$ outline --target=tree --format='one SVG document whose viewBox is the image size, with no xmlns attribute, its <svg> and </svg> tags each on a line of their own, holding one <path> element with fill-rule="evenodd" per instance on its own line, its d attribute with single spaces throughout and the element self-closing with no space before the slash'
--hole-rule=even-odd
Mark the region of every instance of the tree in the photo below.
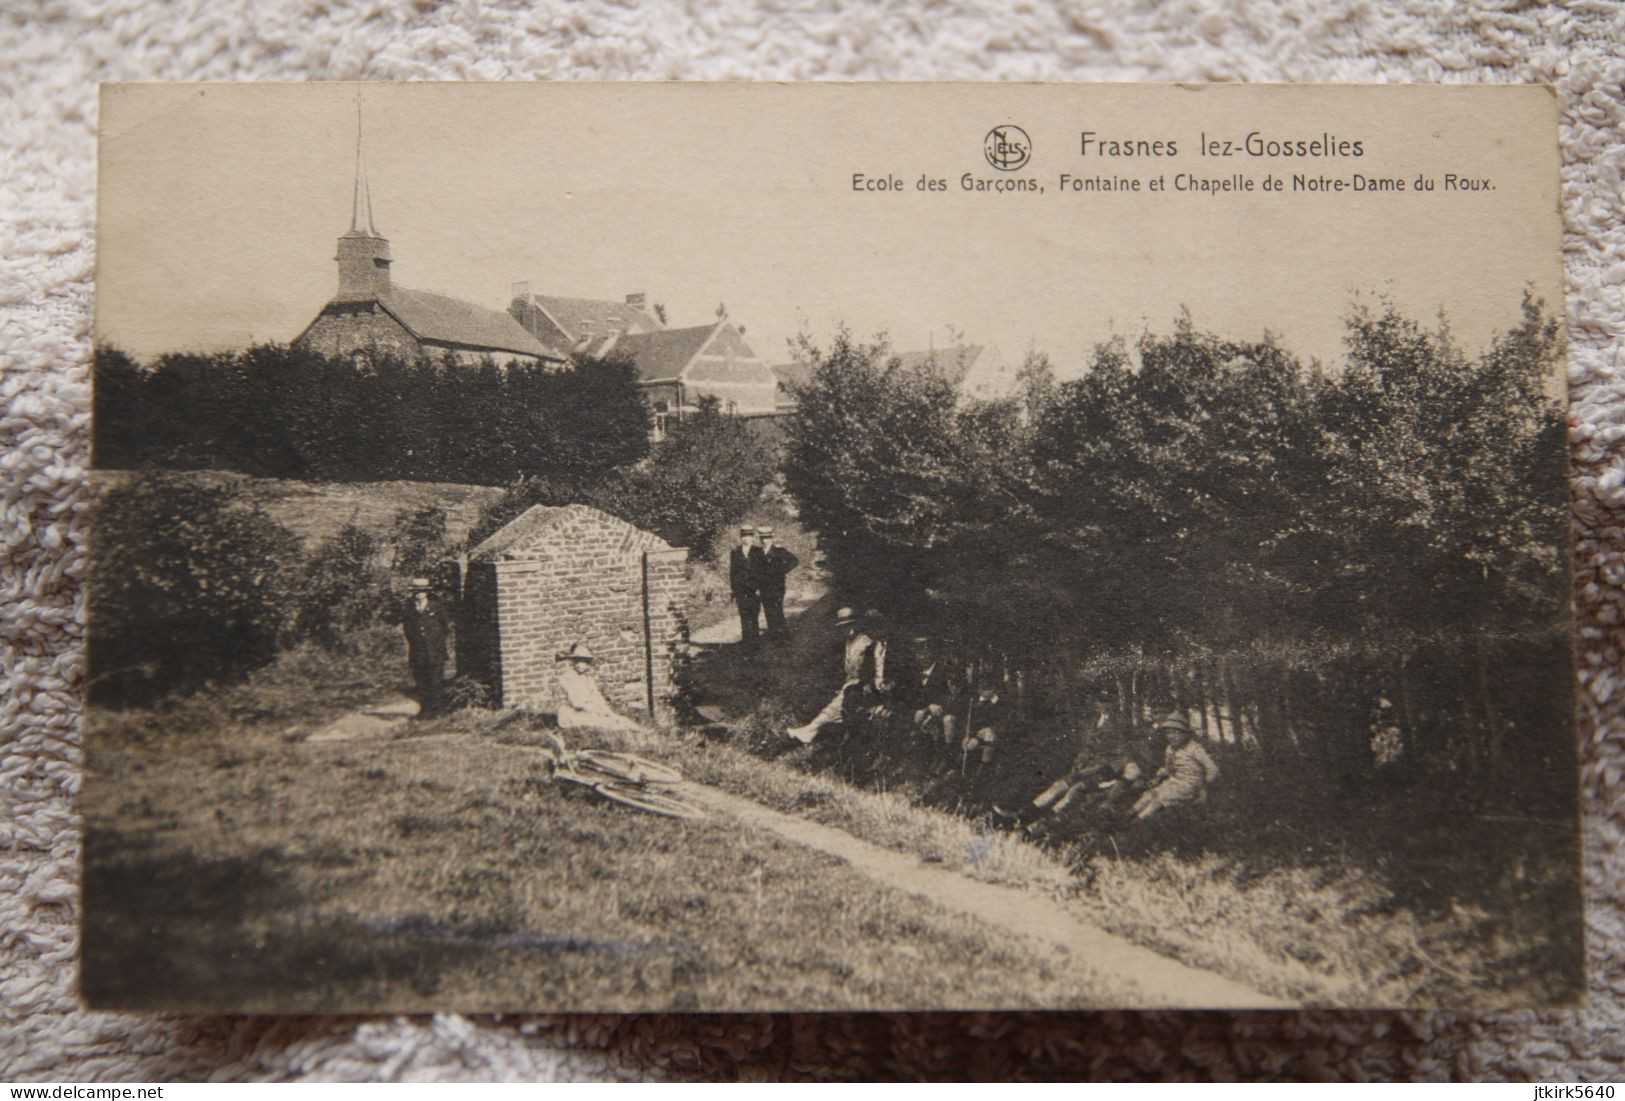
<svg viewBox="0 0 1625 1101">
<path fill-rule="evenodd" d="M 673 424 L 664 439 L 655 445 L 647 463 L 618 472 L 587 493 L 591 503 L 700 556 L 708 555 L 720 533 L 753 506 L 777 470 L 777 452 L 742 419 L 722 414 L 717 397 L 708 394 L 698 400 L 696 411 Z"/>
<path fill-rule="evenodd" d="M 1034 350 L 1027 353 L 1015 376 L 1015 396 L 1029 420 L 1038 417 L 1055 393 L 1056 379 L 1052 362 L 1046 353 Z"/>
</svg>

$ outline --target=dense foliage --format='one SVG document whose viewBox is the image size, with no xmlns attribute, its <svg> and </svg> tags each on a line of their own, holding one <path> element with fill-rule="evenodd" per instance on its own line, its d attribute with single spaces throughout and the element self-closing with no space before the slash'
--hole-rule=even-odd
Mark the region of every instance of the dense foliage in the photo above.
<svg viewBox="0 0 1625 1101">
<path fill-rule="evenodd" d="M 309 643 L 324 652 L 352 649 L 366 629 L 396 621 L 405 580 L 442 562 L 446 549 L 444 512 L 438 509 L 401 510 L 382 538 L 348 523 L 306 552 L 298 539 L 235 484 L 210 485 L 183 473 L 145 473 L 115 480 L 98 498 L 94 536 L 95 565 L 90 586 L 90 692 L 94 702 L 111 705 L 148 703 L 170 692 L 239 679 L 290 647 Z"/>
<path fill-rule="evenodd" d="M 1541 766 L 1505 744 L 1504 731 L 1543 717 L 1562 723 L 1563 700 L 1531 701 L 1522 678 L 1560 664 L 1566 637 L 1565 430 L 1560 406 L 1544 388 L 1562 354 L 1561 331 L 1535 301 L 1525 301 L 1521 321 L 1476 359 L 1463 353 L 1443 326 L 1431 332 L 1391 308 L 1354 310 L 1346 320 L 1347 362 L 1335 373 L 1304 365 L 1272 341 L 1225 341 L 1181 320 L 1166 334 L 1100 346 L 1083 378 L 1055 384 L 1038 360 L 1025 366 L 1022 390 L 1007 403 L 968 402 L 941 378 L 842 335 L 817 359 L 790 426 L 785 476 L 843 591 L 1008 664 L 1131 672 L 1168 706 L 1223 684 L 1244 734 L 1310 754 L 1333 742 L 1325 771 L 1354 768 L 1370 703 L 1382 692 L 1398 696 L 1419 746 L 1475 768 L 1492 757 L 1502 771 Z"/>
<path fill-rule="evenodd" d="M 181 477 L 147 476 L 110 488 L 97 502 L 90 595 L 91 617 L 89 687 L 93 701 L 141 700 L 167 691 L 235 677 L 271 659 L 284 636 L 289 608 L 303 562 L 297 539 L 256 506 L 242 504 L 229 489 L 204 486 Z"/>
<path fill-rule="evenodd" d="M 293 347 L 261 344 L 237 353 L 165 355 L 143 367 L 115 348 L 99 348 L 95 364 L 93 461 L 100 468 L 225 469 L 269 477 L 356 481 L 403 479 L 497 485 L 540 476 L 576 487 L 603 477 L 608 471 L 640 460 L 647 452 L 648 415 L 632 365 L 622 360 L 580 360 L 564 371 L 519 363 L 458 364 L 449 359 L 375 359 L 362 365 Z"/>
<path fill-rule="evenodd" d="M 750 508 L 777 471 L 777 449 L 744 421 L 721 412 L 715 397 L 701 398 L 697 411 L 670 425 L 666 437 L 654 445 L 646 462 L 616 471 L 597 482 L 582 487 L 547 478 L 528 479 L 513 486 L 503 497 L 484 510 L 468 537 L 471 546 L 534 505 L 589 504 L 659 536 L 674 546 L 689 548 L 697 559 L 709 553 L 718 535 Z"/>
</svg>

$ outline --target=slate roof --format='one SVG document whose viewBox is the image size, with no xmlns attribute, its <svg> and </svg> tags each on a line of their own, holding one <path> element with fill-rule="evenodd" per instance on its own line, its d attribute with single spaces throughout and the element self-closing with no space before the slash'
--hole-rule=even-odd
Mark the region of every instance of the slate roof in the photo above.
<svg viewBox="0 0 1625 1101">
<path fill-rule="evenodd" d="M 609 350 L 609 355 L 625 355 L 636 364 L 640 383 L 674 382 L 723 322 L 717 322 L 710 325 L 679 329 L 669 329 L 646 333 L 625 333 Z"/>
<path fill-rule="evenodd" d="M 554 359 L 568 359 L 568 353 L 548 347 L 527 331 L 509 314 L 440 294 L 393 286 L 377 298 L 387 310 L 420 340 Z"/>
<path fill-rule="evenodd" d="M 620 332 L 647 332 L 663 330 L 663 326 L 653 314 L 621 301 L 534 295 L 533 300 L 573 341 Z"/>
</svg>

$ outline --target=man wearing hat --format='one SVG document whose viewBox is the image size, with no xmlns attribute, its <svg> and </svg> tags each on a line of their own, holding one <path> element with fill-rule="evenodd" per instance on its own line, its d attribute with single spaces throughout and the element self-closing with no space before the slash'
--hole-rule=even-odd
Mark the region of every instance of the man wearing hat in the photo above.
<svg viewBox="0 0 1625 1101">
<path fill-rule="evenodd" d="M 1136 818 L 1143 820 L 1170 808 L 1198 803 L 1205 800 L 1207 787 L 1219 777 L 1218 766 L 1206 749 L 1195 740 L 1187 720 L 1181 714 L 1171 713 L 1157 723 L 1156 730 L 1167 739 L 1163 764 L 1151 779 L 1150 786 L 1133 805 L 1132 812 Z"/>
<path fill-rule="evenodd" d="M 409 652 L 409 661 L 419 705 L 418 718 L 428 718 L 440 713 L 444 709 L 443 692 L 445 666 L 448 655 L 449 624 L 447 616 L 428 579 L 420 577 L 412 579 L 410 600 L 403 621 Z"/>
<path fill-rule="evenodd" d="M 748 648 L 756 647 L 759 639 L 759 614 L 762 602 L 761 585 L 763 570 L 763 551 L 756 541 L 756 532 L 753 526 L 743 526 L 739 529 L 740 543 L 730 553 L 730 580 L 731 598 L 736 603 L 741 625 L 741 641 Z"/>
<path fill-rule="evenodd" d="M 756 533 L 761 540 L 760 583 L 760 595 L 769 637 L 783 637 L 786 633 L 784 606 L 787 575 L 799 565 L 797 557 L 786 548 L 775 543 L 773 528 L 769 526 L 757 527 Z"/>
<path fill-rule="evenodd" d="M 593 675 L 596 659 L 585 642 L 577 641 L 568 652 L 557 655 L 556 661 L 567 663 L 557 676 L 557 719 L 560 729 L 641 730 L 640 723 L 616 712 L 604 696 Z"/>
<path fill-rule="evenodd" d="M 885 674 L 886 644 L 864 629 L 863 619 L 851 607 L 841 607 L 836 614 L 836 625 L 847 633 L 843 648 L 843 684 L 830 702 L 808 723 L 785 731 L 788 736 L 804 743 L 811 743 L 825 727 L 841 724 L 846 719 L 856 715 L 863 699 L 881 694 L 886 689 Z"/>
</svg>

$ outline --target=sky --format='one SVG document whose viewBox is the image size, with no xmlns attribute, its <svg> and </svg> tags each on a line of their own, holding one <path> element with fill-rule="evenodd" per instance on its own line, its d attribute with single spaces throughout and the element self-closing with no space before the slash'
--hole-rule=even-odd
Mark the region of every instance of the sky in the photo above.
<svg viewBox="0 0 1625 1101">
<path fill-rule="evenodd" d="M 1444 310 L 1457 337 L 1473 351 L 1515 321 L 1523 288 L 1562 300 L 1555 105 L 1543 89 L 921 85 L 337 84 L 129 85 L 104 89 L 101 124 L 96 335 L 142 356 L 294 339 L 335 291 L 334 240 L 349 228 L 359 91 L 374 221 L 391 245 L 396 282 L 501 309 L 520 280 L 537 293 L 618 299 L 638 291 L 665 305 L 673 325 L 709 324 L 721 302 L 761 357 L 781 363 L 798 332 L 824 344 L 842 323 L 862 337 L 884 332 L 898 351 L 946 345 L 956 337 L 997 345 L 1012 362 L 1031 348 L 1048 352 L 1064 377 L 1079 373 L 1096 341 L 1167 329 L 1183 309 L 1204 329 L 1245 340 L 1270 332 L 1301 356 L 1337 363 L 1349 304 L 1383 294 L 1424 321 Z M 1436 180 L 1432 193 L 1263 191 L 1263 180 L 1294 176 Z M 1250 132 L 1262 139 L 1360 141 L 1362 156 L 1252 157 L 1240 151 Z M 1028 164 L 1003 173 L 984 158 L 985 135 L 1014 122 L 1029 136 Z M 1061 176 L 1139 178 L 1140 192 L 1077 192 L 1061 188 Z M 1175 155 L 1100 156 L 1101 138 L 1175 144 Z M 1252 192 L 1173 191 L 1178 176 L 1252 181 Z M 1030 181 L 1044 193 L 965 191 L 965 177 Z M 1438 190 L 1445 173 L 1492 182 L 1492 190 Z M 852 174 L 902 181 L 902 191 L 853 190 Z M 1230 158 L 1199 152 L 1212 140 L 1232 142 Z M 945 189 L 917 191 L 922 175 Z"/>
</svg>

